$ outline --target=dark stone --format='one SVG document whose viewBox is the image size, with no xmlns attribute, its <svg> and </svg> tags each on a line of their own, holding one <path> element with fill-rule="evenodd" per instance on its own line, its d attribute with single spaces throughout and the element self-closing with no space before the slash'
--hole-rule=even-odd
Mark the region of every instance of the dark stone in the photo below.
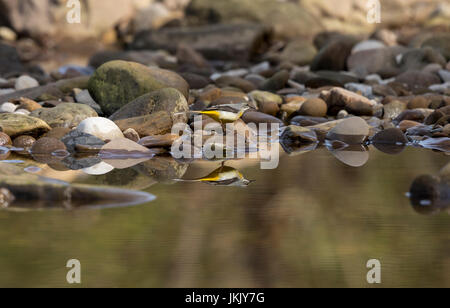
<svg viewBox="0 0 450 308">
<path fill-rule="evenodd" d="M 343 71 L 347 70 L 347 60 L 350 55 L 353 48 L 357 42 L 357 40 L 351 37 L 345 37 L 338 39 L 331 42 L 320 50 L 318 54 L 311 65 L 311 70 L 314 71 L 326 70 L 337 71 Z"/>
<path fill-rule="evenodd" d="M 95 149 L 101 150 L 102 146 L 105 145 L 105 142 L 98 138 L 89 134 L 88 134 L 74 130 L 64 136 L 61 140 L 65 145 L 67 149 L 70 153 L 74 153 L 78 152 L 76 147 L 79 145 L 86 146 L 90 148 Z"/>
<path fill-rule="evenodd" d="M 267 80 L 261 85 L 260 90 L 272 92 L 276 92 L 280 90 L 285 88 L 290 76 L 289 72 L 285 70 L 284 70 L 277 73 Z"/>
</svg>

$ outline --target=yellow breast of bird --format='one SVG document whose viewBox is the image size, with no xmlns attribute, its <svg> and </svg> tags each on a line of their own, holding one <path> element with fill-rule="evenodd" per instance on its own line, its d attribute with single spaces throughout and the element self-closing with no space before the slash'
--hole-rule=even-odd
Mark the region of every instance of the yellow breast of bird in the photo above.
<svg viewBox="0 0 450 308">
<path fill-rule="evenodd" d="M 242 176 L 239 171 L 234 170 L 234 171 L 223 172 L 218 174 L 215 176 L 204 178 L 200 181 L 214 182 L 215 181 L 224 181 L 233 179 L 237 178 L 241 178 Z"/>
</svg>

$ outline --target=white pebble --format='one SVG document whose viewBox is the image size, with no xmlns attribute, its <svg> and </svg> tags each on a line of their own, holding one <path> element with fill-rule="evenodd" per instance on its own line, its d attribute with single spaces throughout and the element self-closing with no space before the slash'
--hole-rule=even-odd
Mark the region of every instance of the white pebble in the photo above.
<svg viewBox="0 0 450 308">
<path fill-rule="evenodd" d="M 349 83 L 345 85 L 345 87 L 346 89 L 354 92 L 361 92 L 362 95 L 366 97 L 370 97 L 373 95 L 373 91 L 371 86 L 369 85 L 354 83 Z"/>
<path fill-rule="evenodd" d="M 25 109 L 20 109 L 14 112 L 16 114 L 30 115 L 31 113 L 31 112 Z"/>
<path fill-rule="evenodd" d="M 447 83 L 441 84 L 432 85 L 428 88 L 432 91 L 439 92 L 443 92 L 449 89 L 450 89 L 450 82 L 445 82 Z"/>
<path fill-rule="evenodd" d="M 40 86 L 39 85 L 38 81 L 33 78 L 25 75 L 20 77 L 16 80 L 15 86 L 16 90 L 22 90 L 32 88 Z"/>
<path fill-rule="evenodd" d="M 3 104 L 2 104 L 0 108 L 0 112 L 5 113 L 12 113 L 16 110 L 17 106 L 11 103 L 7 102 Z"/>
<path fill-rule="evenodd" d="M 105 141 L 108 140 L 113 140 L 119 138 L 124 138 L 123 134 L 119 127 L 112 121 L 106 118 L 98 117 L 95 117 L 86 119 L 79 124 L 77 128 L 78 131 L 96 136 L 98 138 Z"/>
<path fill-rule="evenodd" d="M 352 54 L 362 51 L 369 50 L 385 48 L 386 46 L 383 42 L 375 40 L 368 40 L 358 43 L 352 50 Z"/>
<path fill-rule="evenodd" d="M 222 73 L 216 73 L 210 76 L 210 77 L 213 81 L 217 80 L 222 77 L 225 76 L 238 77 L 242 77 L 248 74 L 250 72 L 246 69 L 235 69 L 237 70 L 233 70 Z"/>
<path fill-rule="evenodd" d="M 254 74 L 258 74 L 262 72 L 266 71 L 270 69 L 270 64 L 267 60 L 266 62 L 263 62 L 250 68 L 250 72 Z"/>
<path fill-rule="evenodd" d="M 441 70 L 437 73 L 439 73 L 439 75 L 444 82 L 450 82 L 450 71 L 446 70 Z"/>
</svg>

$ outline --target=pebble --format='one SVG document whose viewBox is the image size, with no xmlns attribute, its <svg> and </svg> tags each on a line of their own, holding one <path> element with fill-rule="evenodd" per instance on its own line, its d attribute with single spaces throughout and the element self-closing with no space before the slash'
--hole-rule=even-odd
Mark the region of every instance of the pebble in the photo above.
<svg viewBox="0 0 450 308">
<path fill-rule="evenodd" d="M 61 140 L 65 145 L 68 151 L 72 153 L 80 152 L 79 148 L 83 145 L 83 152 L 88 152 L 86 151 L 97 153 L 101 150 L 105 143 L 100 139 L 90 134 L 83 133 L 77 130 L 73 130 L 64 135 Z"/>
<path fill-rule="evenodd" d="M 0 132 L 0 146 L 11 145 L 12 143 L 11 138 L 6 134 L 2 132 Z"/>
<path fill-rule="evenodd" d="M 225 76 L 236 77 L 243 77 L 249 73 L 250 72 L 246 69 L 238 69 L 234 70 L 228 71 L 224 73 L 215 73 L 212 75 L 210 77 L 211 80 L 215 81 L 220 78 Z"/>
<path fill-rule="evenodd" d="M 19 109 L 13 113 L 18 114 L 27 115 L 27 116 L 31 114 L 31 112 L 25 109 Z"/>
<path fill-rule="evenodd" d="M 7 95 L 15 92 L 17 90 L 13 89 L 0 89 L 0 96 Z"/>
<path fill-rule="evenodd" d="M 103 113 L 101 108 L 99 104 L 97 104 L 93 98 L 91 96 L 88 90 L 74 89 L 75 98 L 77 102 L 83 104 L 87 105 L 97 112 L 100 116 Z"/>
<path fill-rule="evenodd" d="M 41 138 L 35 142 L 31 148 L 31 153 L 41 155 L 46 154 L 51 155 L 57 151 L 65 151 L 66 147 L 62 141 L 58 140 L 59 139 L 43 137 L 45 138 Z"/>
<path fill-rule="evenodd" d="M 343 142 L 350 145 L 358 144 L 362 144 L 368 137 L 370 132 L 370 128 L 366 122 L 366 121 L 359 117 L 353 117 L 344 120 L 335 127 L 328 133 L 327 138 L 329 140 L 335 140 Z"/>
<path fill-rule="evenodd" d="M 35 79 L 29 76 L 23 75 L 25 76 L 20 76 L 17 80 L 16 79 L 15 88 L 17 91 L 31 88 L 38 87 L 39 86 L 39 82 Z"/>
<path fill-rule="evenodd" d="M 99 117 L 89 118 L 84 120 L 80 123 L 76 129 L 77 131 L 92 135 L 104 141 L 109 140 L 113 140 L 119 138 L 125 138 L 122 132 L 116 124 L 112 121 L 108 119 Z"/>
<path fill-rule="evenodd" d="M 0 108 L 0 112 L 5 113 L 14 113 L 14 112 L 17 108 L 18 107 L 14 104 L 7 102 L 5 103 L 3 103 Z"/>
<path fill-rule="evenodd" d="M 371 140 L 373 144 L 379 144 L 398 145 L 406 145 L 408 142 L 408 140 L 401 129 L 397 128 L 390 128 L 382 131 L 376 134 Z"/>
<path fill-rule="evenodd" d="M 143 138 L 139 141 L 139 144 L 148 148 L 161 148 L 171 147 L 172 145 L 179 137 L 178 135 L 168 134 L 167 135 L 153 136 L 151 136 Z"/>
<path fill-rule="evenodd" d="M 421 125 L 421 123 L 414 121 L 408 120 L 404 120 L 399 123 L 398 127 L 402 132 L 406 132 L 409 129 L 416 126 Z"/>
<path fill-rule="evenodd" d="M 422 96 L 419 96 L 414 98 L 407 104 L 408 109 L 409 109 L 428 108 L 430 105 L 430 100 Z"/>
<path fill-rule="evenodd" d="M 448 70 L 440 70 L 438 73 L 441 78 L 444 82 L 444 83 L 449 82 L 450 82 L 450 71 Z"/>
<path fill-rule="evenodd" d="M 24 136 L 20 136 L 14 139 L 13 146 L 16 148 L 24 149 L 25 151 L 18 153 L 21 154 L 25 154 L 29 153 L 27 151 L 33 146 L 36 141 L 36 139 L 30 136 L 22 135 Z"/>
<path fill-rule="evenodd" d="M 349 83 L 345 85 L 345 88 L 349 90 L 354 92 L 358 92 L 362 94 L 362 95 L 366 97 L 370 97 L 373 96 L 373 91 L 372 86 L 363 84 L 353 83 Z"/>
<path fill-rule="evenodd" d="M 267 61 L 265 61 L 250 68 L 250 72 L 253 74 L 259 74 L 269 70 L 270 68 L 271 67 L 269 62 Z"/>
<path fill-rule="evenodd" d="M 429 86 L 429 88 L 431 91 L 438 92 L 444 92 L 450 89 L 450 82 L 447 82 L 443 84 L 437 84 Z"/>
<path fill-rule="evenodd" d="M 354 46 L 351 53 L 353 54 L 358 52 L 366 50 L 379 49 L 387 47 L 383 42 L 376 40 L 369 40 L 358 43 Z"/>
<path fill-rule="evenodd" d="M 310 116 L 315 117 L 325 117 L 327 114 L 328 107 L 326 102 L 319 98 L 313 98 L 305 101 L 301 106 L 299 113 L 302 115 Z"/>
<path fill-rule="evenodd" d="M 128 128 L 128 129 L 123 132 L 123 133 L 125 137 L 126 138 L 135 142 L 139 142 L 140 138 L 140 136 L 138 132 L 132 128 Z"/>
</svg>

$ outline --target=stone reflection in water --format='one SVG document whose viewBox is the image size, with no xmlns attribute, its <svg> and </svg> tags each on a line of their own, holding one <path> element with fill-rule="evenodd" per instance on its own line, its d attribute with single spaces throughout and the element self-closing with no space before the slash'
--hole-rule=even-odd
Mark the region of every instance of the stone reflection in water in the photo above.
<svg viewBox="0 0 450 308">
<path fill-rule="evenodd" d="M 425 175 L 418 177 L 413 183 L 410 190 L 409 195 L 413 208 L 419 213 L 425 215 L 432 215 L 437 214 L 450 208 L 450 162 L 446 167 L 445 166 L 437 176 Z"/>
<path fill-rule="evenodd" d="M 151 159 L 132 168 L 136 170 L 140 173 L 160 183 L 165 183 L 167 184 L 172 183 L 176 180 L 182 178 L 186 172 L 189 166 L 188 164 L 176 160 L 170 156 L 158 156 Z"/>
<path fill-rule="evenodd" d="M 181 182 L 189 182 L 193 183 L 198 182 L 204 183 L 215 186 L 236 187 L 246 187 L 255 181 L 246 179 L 242 173 L 238 170 L 234 168 L 225 166 L 224 165 L 219 168 L 215 170 L 207 176 L 201 178 L 190 180 L 175 180 Z"/>
<path fill-rule="evenodd" d="M 68 210 L 86 208 L 98 208 L 130 206 L 147 203 L 156 199 L 153 195 L 146 193 L 127 190 L 97 187 L 90 187 L 83 185 L 72 185 L 65 182 L 51 179 L 27 173 L 19 167 L 12 165 L 0 163 L 0 169 L 1 207 L 15 210 L 32 210 L 55 209 L 66 209 Z"/>
</svg>

